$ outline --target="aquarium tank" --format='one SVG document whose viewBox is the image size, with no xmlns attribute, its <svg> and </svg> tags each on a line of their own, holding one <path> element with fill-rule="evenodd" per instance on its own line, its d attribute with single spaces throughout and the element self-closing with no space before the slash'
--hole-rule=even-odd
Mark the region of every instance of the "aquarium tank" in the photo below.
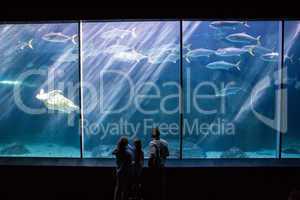
<svg viewBox="0 0 300 200">
<path fill-rule="evenodd" d="M 14 24 L 9 25 L 5 24 L 0 25 L 0 39 L 1 43 L 0 48 L 1 55 L 0 84 L 1 104 L 0 125 L 0 156 L 52 157 L 80 157 L 79 90 L 79 70 L 78 23 L 51 23 L 49 24 Z"/>
<path fill-rule="evenodd" d="M 270 53 L 279 51 L 279 44 L 281 40 L 279 33 L 279 22 L 271 21 L 229 22 L 203 21 L 183 21 L 183 43 L 184 57 L 183 61 L 184 77 L 187 90 L 185 90 L 184 117 L 185 121 L 183 143 L 183 157 L 189 158 L 271 158 L 276 156 L 276 130 L 260 120 L 260 116 L 271 118 L 275 115 L 275 90 L 272 83 L 268 78 L 273 77 L 278 69 L 279 55 L 272 57 Z"/>
<path fill-rule="evenodd" d="M 83 74 L 83 109 L 84 157 L 113 157 L 112 153 L 120 136 L 127 136 L 131 141 L 137 138 L 141 139 L 146 152 L 147 145 L 151 139 L 152 128 L 159 127 L 163 138 L 168 140 L 171 157 L 179 158 L 179 143 L 180 139 L 179 130 L 179 105 L 180 37 L 180 25 L 178 21 L 172 22 L 87 22 L 82 24 L 83 62 L 82 68 Z"/>
<path fill-rule="evenodd" d="M 0 157 L 34 157 L 113 158 L 112 153 L 119 139 L 125 135 L 131 143 L 136 139 L 141 139 L 146 156 L 153 128 L 160 128 L 161 138 L 167 141 L 172 159 L 201 159 L 296 158 L 300 157 L 300 139 L 297 122 L 300 82 L 298 78 L 300 51 L 299 21 L 198 21 L 178 20 L 158 21 L 88 21 L 4 24 L 0 24 L 0 91 L 1 95 L 0 104 Z"/>
<path fill-rule="evenodd" d="M 284 83 L 285 89 L 287 93 L 287 97 L 285 105 L 287 106 L 285 114 L 287 125 L 287 130 L 285 134 L 283 134 L 282 141 L 282 158 L 300 158 L 300 138 L 299 129 L 298 114 L 300 114 L 299 102 L 300 96 L 299 89 L 300 91 L 300 79 L 297 77 L 300 77 L 300 72 L 299 68 L 300 62 L 300 21 L 284 21 L 285 28 L 284 33 L 284 72 L 283 70 L 284 78 Z"/>
</svg>

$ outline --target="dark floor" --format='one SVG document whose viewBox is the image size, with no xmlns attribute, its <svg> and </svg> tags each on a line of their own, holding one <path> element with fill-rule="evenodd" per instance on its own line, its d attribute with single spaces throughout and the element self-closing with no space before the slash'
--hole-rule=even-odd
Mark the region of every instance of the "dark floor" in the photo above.
<svg viewBox="0 0 300 200">
<path fill-rule="evenodd" d="M 167 169 L 167 184 L 168 200 L 180 199 L 184 200 L 201 199 L 201 200 L 220 199 L 240 200 L 249 199 L 257 200 L 264 199 L 279 199 L 286 200 L 288 195 L 289 191 L 296 187 L 300 186 L 300 169 L 296 167 L 291 168 L 285 167 L 203 167 L 200 168 L 186 167 L 178 168 L 174 167 Z M 113 168 L 109 167 L 56 167 L 36 166 L 28 167 L 16 166 L 12 167 L 6 166 L 1 166 L 0 171 L 1 184 L 0 187 L 2 194 L 9 195 L 9 199 L 37 199 L 41 200 L 48 199 L 76 199 L 80 198 L 86 200 L 93 199 L 110 200 L 113 196 L 113 187 L 114 183 L 113 176 Z M 147 182 L 148 171 L 146 168 L 144 181 Z M 147 187 L 144 194 L 147 198 Z"/>
</svg>

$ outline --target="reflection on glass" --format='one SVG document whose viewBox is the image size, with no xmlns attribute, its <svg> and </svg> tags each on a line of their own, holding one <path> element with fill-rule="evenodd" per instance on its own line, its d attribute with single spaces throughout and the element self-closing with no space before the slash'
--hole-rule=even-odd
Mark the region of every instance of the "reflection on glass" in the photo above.
<svg viewBox="0 0 300 200">
<path fill-rule="evenodd" d="M 285 56 L 284 65 L 287 70 L 287 75 L 284 80 L 284 84 L 288 94 L 287 106 L 288 110 L 287 115 L 287 124 L 288 126 L 287 133 L 282 135 L 283 136 L 282 151 L 282 157 L 287 158 L 300 158 L 300 146 L 299 123 L 298 116 L 300 113 L 299 107 L 299 103 L 300 95 L 299 96 L 300 82 L 299 78 L 300 72 L 299 68 L 300 60 L 300 50 L 299 52 L 300 44 L 300 36 L 299 32 L 300 22 L 298 21 L 285 21 L 284 40 L 284 52 Z"/>
<path fill-rule="evenodd" d="M 87 22 L 83 24 L 82 32 L 83 54 L 83 83 L 84 147 L 84 157 L 112 157 L 112 152 L 120 136 L 128 136 L 130 140 L 138 137 L 142 140 L 146 152 L 149 140 L 152 127 L 160 127 L 162 138 L 168 141 L 172 157 L 179 157 L 179 136 L 178 132 L 179 112 L 179 74 L 180 58 L 179 35 L 179 22 L 115 22 L 101 23 Z"/>
<path fill-rule="evenodd" d="M 184 91 L 185 97 L 183 151 L 183 158 L 263 158 L 276 157 L 276 121 L 274 124 L 276 94 L 275 93 L 276 88 L 273 83 L 276 78 L 279 60 L 279 22 L 265 21 L 252 21 L 248 22 L 232 21 L 184 21 L 183 26 L 183 51 L 184 57 L 183 64 L 184 72 L 183 76 L 185 86 Z"/>
<path fill-rule="evenodd" d="M 50 157 L 80 157 L 79 130 L 79 92 L 78 88 L 79 74 L 78 28 L 77 23 L 63 23 L 61 24 L 34 24 L 0 25 L 0 92 L 1 96 L 0 129 L 0 156 Z"/>
</svg>

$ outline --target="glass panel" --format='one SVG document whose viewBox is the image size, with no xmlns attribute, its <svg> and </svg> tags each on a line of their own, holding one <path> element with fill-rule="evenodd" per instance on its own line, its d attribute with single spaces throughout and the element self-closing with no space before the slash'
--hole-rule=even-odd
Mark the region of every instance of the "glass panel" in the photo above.
<svg viewBox="0 0 300 200">
<path fill-rule="evenodd" d="M 77 85 L 79 81 L 78 50 L 77 40 L 78 28 L 77 23 L 62 23 L 60 24 L 22 24 L 14 25 L 10 24 L 0 25 L 0 80 L 1 110 L 0 117 L 1 121 L 0 126 L 0 156 L 6 156 L 47 157 L 80 157 L 79 130 L 79 92 Z"/>
<path fill-rule="evenodd" d="M 185 109 L 183 151 L 183 158 L 274 158 L 276 154 L 276 132 L 278 115 L 275 115 L 275 107 L 276 95 L 273 80 L 276 79 L 279 57 L 278 53 L 280 41 L 279 34 L 279 22 L 273 21 L 252 21 L 248 22 L 230 21 L 184 21 L 183 26 L 184 73 L 185 95 Z"/>
<path fill-rule="evenodd" d="M 299 118 L 300 110 L 299 106 L 300 92 L 299 94 L 300 86 L 300 79 L 299 81 L 300 73 L 299 67 L 300 61 L 300 33 L 299 35 L 300 27 L 300 21 L 285 21 L 284 40 L 284 50 L 285 58 L 284 62 L 285 66 L 285 74 L 287 69 L 287 75 L 284 80 L 285 86 L 285 90 L 286 88 L 288 93 L 287 110 L 287 122 L 288 128 L 286 134 L 283 134 L 282 153 L 282 157 L 287 158 L 300 158 L 300 145 L 299 122 Z"/>
<path fill-rule="evenodd" d="M 179 101 L 178 88 L 180 63 L 179 46 L 179 22 L 108 22 L 104 23 L 92 22 L 87 22 L 83 24 L 82 36 L 83 34 L 83 74 L 84 134 L 84 157 L 112 157 L 112 151 L 115 147 L 118 139 L 122 136 L 128 136 L 131 141 L 136 137 L 141 138 L 146 152 L 150 137 L 151 129 L 158 126 L 161 130 L 162 138 L 168 141 L 172 157 L 179 157 L 179 137 L 178 133 L 179 111 Z"/>
</svg>

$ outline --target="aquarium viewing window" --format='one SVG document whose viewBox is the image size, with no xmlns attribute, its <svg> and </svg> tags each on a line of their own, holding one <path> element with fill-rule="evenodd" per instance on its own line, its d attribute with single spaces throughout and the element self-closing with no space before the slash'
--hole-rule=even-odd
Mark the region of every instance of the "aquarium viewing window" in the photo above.
<svg viewBox="0 0 300 200">
<path fill-rule="evenodd" d="M 299 126 L 297 122 L 300 83 L 298 67 L 300 63 L 300 21 L 201 21 L 175 20 L 171 21 L 80 21 L 60 23 L 6 24 L 0 25 L 0 91 L 1 95 L 0 132 L 0 157 L 56 157 L 79 158 L 112 158 L 112 153 L 119 138 L 126 135 L 131 141 L 137 137 L 142 140 L 146 153 L 152 128 L 159 127 L 163 138 L 168 141 L 172 159 L 265 158 L 300 158 L 300 137 L 298 133 Z"/>
</svg>

